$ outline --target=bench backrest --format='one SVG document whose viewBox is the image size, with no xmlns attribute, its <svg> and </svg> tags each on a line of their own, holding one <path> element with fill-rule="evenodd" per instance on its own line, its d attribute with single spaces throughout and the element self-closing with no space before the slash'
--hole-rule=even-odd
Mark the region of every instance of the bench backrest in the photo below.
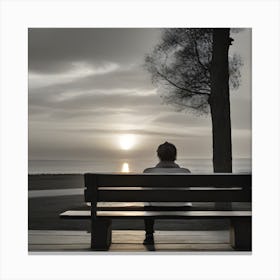
<svg viewBox="0 0 280 280">
<path fill-rule="evenodd" d="M 98 174 L 88 173 L 84 175 L 85 183 L 85 201 L 94 203 L 99 202 L 251 202 L 251 174 L 216 173 L 212 174 L 158 174 L 150 173 L 132 174 L 116 173 L 110 174 L 102 173 Z"/>
</svg>

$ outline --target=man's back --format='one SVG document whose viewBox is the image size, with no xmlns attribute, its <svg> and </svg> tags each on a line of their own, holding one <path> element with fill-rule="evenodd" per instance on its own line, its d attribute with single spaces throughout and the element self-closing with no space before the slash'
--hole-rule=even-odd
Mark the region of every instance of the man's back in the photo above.
<svg viewBox="0 0 280 280">
<path fill-rule="evenodd" d="M 173 161 L 160 161 L 155 167 L 151 168 L 147 168 L 142 172 L 147 173 L 190 173 L 190 170 L 185 168 L 182 168 L 177 164 Z"/>
<path fill-rule="evenodd" d="M 166 168 L 154 167 L 152 168 L 148 168 L 143 171 L 145 173 L 190 173 L 190 171 L 188 169 L 184 168 Z"/>
<path fill-rule="evenodd" d="M 142 172 L 145 173 L 178 173 L 176 174 L 184 173 L 182 174 L 190 173 L 190 170 L 185 168 L 180 168 L 180 166 L 175 163 L 160 162 L 160 163 L 156 165 L 156 167 L 151 168 L 147 168 Z M 190 203 L 177 203 L 157 202 L 153 202 L 151 203 L 147 203 L 147 205 L 152 206 L 192 206 L 192 204 Z"/>
</svg>

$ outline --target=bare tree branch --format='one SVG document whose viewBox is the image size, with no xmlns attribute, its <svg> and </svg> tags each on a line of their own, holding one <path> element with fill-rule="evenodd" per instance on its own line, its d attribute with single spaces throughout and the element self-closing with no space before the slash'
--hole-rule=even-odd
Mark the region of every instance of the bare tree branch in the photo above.
<svg viewBox="0 0 280 280">
<path fill-rule="evenodd" d="M 197 42 L 198 41 L 194 40 L 195 50 L 196 56 L 194 57 L 196 57 L 198 62 L 200 65 L 204 70 L 205 74 L 208 73 L 209 69 L 201 62 L 199 53 L 198 48 Z"/>
<path fill-rule="evenodd" d="M 210 95 L 210 93 L 201 91 L 195 91 L 179 86 L 168 78 L 161 73 L 157 70 L 157 74 L 167 81 L 169 83 L 175 87 L 183 91 L 185 91 L 189 93 L 188 96 L 191 96 L 199 94 L 200 95 Z"/>
</svg>

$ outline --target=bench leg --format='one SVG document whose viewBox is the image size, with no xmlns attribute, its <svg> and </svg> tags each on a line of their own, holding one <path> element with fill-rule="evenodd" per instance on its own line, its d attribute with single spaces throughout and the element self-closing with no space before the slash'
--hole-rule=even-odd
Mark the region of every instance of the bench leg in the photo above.
<svg viewBox="0 0 280 280">
<path fill-rule="evenodd" d="M 231 219 L 230 240 L 232 247 L 237 250 L 244 251 L 251 251 L 252 249 L 252 224 L 251 222 L 252 218 L 250 217 L 236 217 Z"/>
<path fill-rule="evenodd" d="M 106 219 L 102 218 L 102 219 L 97 218 L 93 220 L 92 219 L 91 238 L 91 249 L 96 250 L 108 250 L 111 244 L 112 240 L 112 224 L 111 219 Z"/>
</svg>

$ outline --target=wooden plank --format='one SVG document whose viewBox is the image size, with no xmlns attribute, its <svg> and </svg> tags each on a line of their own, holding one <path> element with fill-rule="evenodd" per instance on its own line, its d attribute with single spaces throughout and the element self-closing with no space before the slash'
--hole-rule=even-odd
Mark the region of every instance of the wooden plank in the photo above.
<svg viewBox="0 0 280 280">
<path fill-rule="evenodd" d="M 146 208 L 147 206 L 151 207 L 151 203 L 149 202 L 98 202 L 97 205 L 97 210 L 101 209 L 102 210 L 117 210 L 119 207 L 123 210 L 139 210 L 137 209 L 143 210 L 144 205 Z M 222 210 L 220 209 L 216 209 L 216 206 L 214 202 L 194 202 L 193 204 L 192 202 L 191 210 Z M 181 209 L 182 205 L 185 205 L 182 207 L 187 207 L 185 203 L 179 202 L 180 203 L 174 202 L 157 202 L 156 204 L 152 202 L 152 208 L 156 208 L 153 210 L 163 210 L 162 207 L 168 207 L 168 209 L 174 207 L 179 207 L 179 205 Z M 232 210 L 251 210 L 251 203 L 249 202 L 235 202 L 237 203 L 232 203 Z M 68 209 L 71 210 L 89 210 L 90 204 L 91 203 L 87 203 L 87 206 L 75 207 L 75 209 Z M 190 210 L 190 206 L 185 210 Z"/>
<path fill-rule="evenodd" d="M 182 217 L 183 218 L 224 218 L 248 216 L 249 218 L 252 214 L 252 211 L 97 211 L 97 217 L 124 218 L 139 218 L 148 217 L 152 218 L 161 219 L 168 218 L 166 219 L 178 218 Z"/>
<path fill-rule="evenodd" d="M 30 244 L 29 243 L 28 248 L 29 253 L 38 252 L 42 253 L 43 252 L 70 252 L 68 253 L 77 252 L 82 252 L 84 251 L 91 252 L 90 245 L 88 244 Z"/>
<path fill-rule="evenodd" d="M 213 202 L 211 201 L 220 202 L 247 202 L 251 200 L 251 192 L 245 192 L 242 190 L 213 190 L 209 191 L 203 190 L 204 191 L 196 190 L 173 190 L 169 189 L 163 190 L 153 190 L 155 189 L 147 190 L 129 190 L 113 190 L 111 189 L 107 190 L 103 189 L 98 191 L 98 201 L 102 201 L 104 202 L 108 201 L 113 202 L 174 202 Z"/>
<path fill-rule="evenodd" d="M 89 210 L 69 210 L 60 214 L 60 217 L 66 219 L 90 219 L 91 217 L 91 211 Z"/>
<path fill-rule="evenodd" d="M 190 191 L 194 190 L 198 191 L 204 190 L 202 191 L 208 190 L 206 191 L 223 190 L 228 190 L 226 191 L 233 190 L 241 190 L 244 188 L 240 187 L 217 187 L 219 188 L 213 187 L 201 187 L 197 186 L 191 187 L 159 187 L 161 186 L 155 187 L 130 187 L 126 186 L 128 187 L 98 187 L 98 190 L 107 190 L 105 191 L 113 190 L 117 191 L 118 190 L 143 190 L 143 191 L 147 190 L 151 190 L 162 191 L 160 190 L 167 191 L 179 190 L 184 191 Z"/>
<path fill-rule="evenodd" d="M 70 235 L 67 236 L 63 235 L 52 235 L 32 234 L 34 235 L 29 235 L 29 244 L 35 245 L 42 244 L 53 244 L 51 245 L 58 244 L 66 244 L 64 245 L 71 244 L 86 244 L 90 247 L 90 234 L 86 235 L 74 235 L 76 236 Z"/>
<path fill-rule="evenodd" d="M 36 235 L 34 236 L 41 235 L 46 235 L 51 236 L 49 235 L 62 236 L 86 236 L 89 234 L 88 231 L 74 230 L 28 230 L 28 235 L 31 236 Z"/>
<path fill-rule="evenodd" d="M 151 246 L 146 246 L 139 244 L 112 244 L 110 248 L 109 253 L 112 252 L 144 252 L 148 253 L 148 251 L 163 252 L 217 252 L 232 252 L 233 250 L 230 246 L 229 244 L 155 244 Z"/>
<path fill-rule="evenodd" d="M 89 178 L 96 176 L 97 180 L 97 184 L 99 187 L 106 186 L 119 186 L 123 187 L 127 186 L 144 187 L 154 187 L 158 186 L 165 187 L 182 187 L 195 186 L 204 187 L 208 186 L 223 187 L 229 187 L 227 186 L 236 187 L 251 187 L 251 174 L 242 174 L 224 173 L 202 174 L 154 174 L 148 173 L 142 174 L 111 174 L 101 173 L 95 174 L 87 173 L 85 175 L 86 187 L 91 187 Z"/>
<path fill-rule="evenodd" d="M 203 231 L 177 231 L 159 230 L 161 231 L 156 230 L 154 236 L 156 242 L 159 243 L 223 243 L 229 243 L 229 230 Z M 90 233 L 83 231 L 77 231 L 74 236 L 71 232 L 68 235 L 66 231 L 48 230 L 34 230 L 32 231 L 28 231 L 29 239 L 29 243 L 34 245 L 39 244 L 79 244 L 88 243 L 89 245 L 90 239 Z M 144 230 L 113 230 L 112 243 L 142 243 L 145 236 Z"/>
<path fill-rule="evenodd" d="M 97 217 L 124 218 L 142 218 L 147 217 L 160 219 L 169 218 L 167 219 L 178 218 L 224 218 L 244 216 L 249 216 L 253 215 L 251 211 L 97 211 Z M 87 210 L 79 210 L 73 211 L 65 211 L 59 215 L 64 218 L 75 219 L 75 218 L 80 219 L 89 219 L 91 216 L 91 212 Z"/>
<path fill-rule="evenodd" d="M 128 253 L 126 252 L 135 253 L 149 253 L 149 251 L 162 252 L 170 253 L 171 252 L 177 253 L 182 252 L 182 253 L 191 252 L 226 252 L 235 253 L 229 244 L 155 244 L 151 249 L 147 246 L 140 244 L 120 244 L 116 243 L 111 245 L 109 251 L 102 252 L 98 251 L 93 251 L 89 248 L 88 244 L 68 244 L 52 245 L 54 244 L 46 245 L 47 244 L 41 245 L 29 245 L 28 248 L 29 254 L 41 254 L 45 252 L 59 252 L 57 253 L 66 252 L 72 253 L 74 252 L 78 253 L 93 254 L 105 254 L 105 255 L 113 253 Z M 240 252 L 237 253 L 240 255 Z"/>
<path fill-rule="evenodd" d="M 214 244 L 223 243 L 229 243 L 229 230 L 221 230 L 219 231 L 155 231 L 154 236 L 155 243 L 160 244 L 179 244 L 202 243 Z M 145 232 L 140 230 L 113 230 L 113 236 L 112 243 L 129 243 L 133 244 L 142 243 L 145 237 Z"/>
</svg>

